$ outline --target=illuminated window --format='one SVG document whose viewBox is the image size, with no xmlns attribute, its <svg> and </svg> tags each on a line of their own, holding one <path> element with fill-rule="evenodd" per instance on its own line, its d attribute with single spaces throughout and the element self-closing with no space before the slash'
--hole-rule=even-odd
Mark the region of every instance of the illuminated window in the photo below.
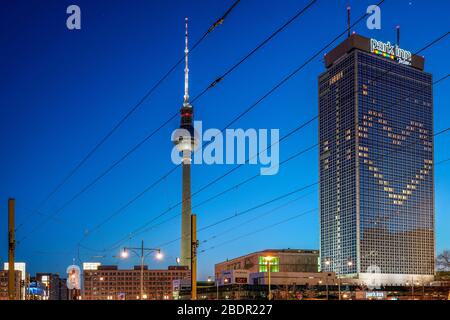
<svg viewBox="0 0 450 320">
<path fill-rule="evenodd" d="M 273 258 L 270 262 L 270 272 L 279 272 L 279 257 L 273 257 Z M 267 265 L 268 267 L 268 264 L 264 256 L 259 256 L 259 272 L 267 272 L 268 270 Z"/>
</svg>

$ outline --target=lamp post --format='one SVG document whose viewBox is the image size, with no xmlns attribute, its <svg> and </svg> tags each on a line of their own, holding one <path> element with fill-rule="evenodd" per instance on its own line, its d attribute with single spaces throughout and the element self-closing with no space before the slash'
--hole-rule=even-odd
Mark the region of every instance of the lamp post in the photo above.
<svg viewBox="0 0 450 320">
<path fill-rule="evenodd" d="M 229 281 L 228 278 L 224 278 L 223 283 L 224 281 L 224 285 L 227 285 Z M 228 295 L 227 296 L 226 294 L 225 299 L 228 299 Z"/>
<path fill-rule="evenodd" d="M 268 272 L 268 299 L 271 300 L 272 300 L 271 283 L 271 261 L 276 257 L 270 256 L 265 256 L 267 257 L 263 257 L 264 260 L 267 264 Z"/>
<path fill-rule="evenodd" d="M 141 247 L 139 248 L 128 247 L 124 247 L 122 252 L 121 253 L 121 257 L 124 258 L 128 258 L 129 256 L 129 252 L 133 253 L 140 258 L 140 294 L 139 298 L 142 299 L 146 299 L 148 295 L 144 294 L 144 263 L 145 259 L 150 253 L 155 252 L 157 253 L 155 257 L 159 260 L 161 260 L 163 256 L 162 255 L 161 250 L 158 248 L 145 248 L 144 246 L 144 242 L 142 239 L 141 243 Z"/>
<path fill-rule="evenodd" d="M 347 272 L 349 271 L 348 267 L 349 268 L 353 266 L 353 262 L 349 259 L 347 262 Z"/>
<path fill-rule="evenodd" d="M 328 267 L 329 267 L 331 263 L 330 259 L 326 259 L 325 261 L 325 265 Z M 328 299 L 328 276 L 327 278 L 327 301 Z M 341 298 L 341 294 L 340 294 L 341 292 L 340 287 L 339 285 L 339 299 Z"/>
<path fill-rule="evenodd" d="M 219 279 L 216 279 L 216 300 L 219 300 Z"/>
<path fill-rule="evenodd" d="M 329 298 L 328 283 L 328 277 L 326 283 L 327 297 L 327 301 Z M 331 263 L 329 259 L 326 259 L 325 262 L 325 264 L 327 267 L 330 266 Z"/>
<path fill-rule="evenodd" d="M 217 293 L 216 291 L 216 300 L 218 300 L 218 282 L 216 278 L 215 280 Z M 212 282 L 212 277 L 210 276 L 208 276 L 207 280 L 208 282 Z"/>
<path fill-rule="evenodd" d="M 337 271 L 338 283 L 338 297 L 340 301 L 341 299 L 341 279 L 339 275 L 340 275 L 341 268 L 339 267 Z M 349 259 L 347 262 L 347 267 L 349 268 L 354 265 L 353 264 L 352 260 Z M 326 265 L 329 266 L 330 266 L 331 262 L 330 259 L 326 259 L 325 262 Z M 340 264 L 339 265 L 340 267 Z"/>
</svg>

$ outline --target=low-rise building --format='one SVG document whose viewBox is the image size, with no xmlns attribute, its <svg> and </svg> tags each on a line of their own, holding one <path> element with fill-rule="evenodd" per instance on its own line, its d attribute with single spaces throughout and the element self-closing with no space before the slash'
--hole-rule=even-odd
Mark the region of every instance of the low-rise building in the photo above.
<svg viewBox="0 0 450 320">
<path fill-rule="evenodd" d="M 219 281 L 219 285 L 236 284 L 247 284 L 249 283 L 250 275 L 251 274 L 249 270 L 224 270 L 217 279 Z"/>
<path fill-rule="evenodd" d="M 173 281 L 173 287 L 172 298 L 175 300 L 187 300 L 191 298 L 191 279 L 179 279 Z M 216 288 L 216 284 L 211 281 L 197 281 L 197 293 L 202 292 L 206 289 Z M 201 296 L 197 296 L 198 300 L 207 299 L 206 294 Z"/>
<path fill-rule="evenodd" d="M 318 272 L 319 267 L 318 263 L 319 255 L 319 250 L 287 249 L 267 249 L 267 250 L 256 252 L 219 263 L 215 265 L 215 273 L 216 279 L 220 278 L 223 272 L 229 270 L 247 270 L 251 273 L 267 272 L 268 268 L 267 257 L 271 257 L 270 266 L 272 272 Z"/>
<path fill-rule="evenodd" d="M 275 272 L 270 274 L 270 282 L 272 285 L 276 285 L 280 286 L 285 285 L 299 285 L 303 286 L 320 285 L 333 285 L 337 282 L 335 272 L 315 272 L 311 273 L 305 272 Z M 267 285 L 269 282 L 269 276 L 267 272 L 259 272 L 257 273 L 251 273 L 249 281 L 250 284 L 259 285 Z"/>
<path fill-rule="evenodd" d="M 10 271 L 5 270 L 4 271 L 0 271 L 0 300 L 9 300 L 8 290 L 9 272 Z M 15 300 L 21 300 L 22 284 L 21 278 L 23 273 L 19 270 L 15 270 Z"/>
<path fill-rule="evenodd" d="M 37 283 L 41 283 L 44 287 L 44 300 L 68 300 L 68 291 L 66 281 L 66 279 L 60 278 L 59 274 L 55 273 L 37 273 L 35 278 Z"/>
<path fill-rule="evenodd" d="M 98 266 L 96 270 L 83 270 L 83 282 L 84 292 L 83 299 L 88 300 L 128 300 L 149 299 L 155 299 L 160 300 L 173 298 L 173 281 L 179 279 L 190 279 L 190 270 L 184 266 L 170 266 L 164 270 L 153 270 L 144 265 L 143 274 L 143 293 L 142 298 L 140 293 L 141 281 L 141 266 L 136 266 L 132 269 L 119 269 L 115 266 Z"/>
<path fill-rule="evenodd" d="M 26 291 L 25 289 L 27 285 L 26 283 L 27 277 L 28 276 L 26 270 L 26 263 L 24 262 L 15 262 L 14 265 L 14 269 L 15 271 L 19 271 L 21 272 L 20 295 L 20 299 L 25 301 L 26 297 Z M 9 263 L 5 261 L 4 265 L 4 269 L 5 271 L 9 270 Z"/>
</svg>

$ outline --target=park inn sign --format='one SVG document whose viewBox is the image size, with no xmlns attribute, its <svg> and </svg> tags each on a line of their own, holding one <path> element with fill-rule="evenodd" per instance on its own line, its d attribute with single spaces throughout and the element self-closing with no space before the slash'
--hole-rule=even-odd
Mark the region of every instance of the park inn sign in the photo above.
<svg viewBox="0 0 450 320">
<path fill-rule="evenodd" d="M 411 65 L 412 61 L 412 56 L 411 52 L 400 48 L 398 45 L 393 45 L 389 42 L 385 43 L 381 41 L 374 39 L 370 39 L 370 50 L 371 52 L 389 59 L 394 60 L 402 64 Z"/>
</svg>

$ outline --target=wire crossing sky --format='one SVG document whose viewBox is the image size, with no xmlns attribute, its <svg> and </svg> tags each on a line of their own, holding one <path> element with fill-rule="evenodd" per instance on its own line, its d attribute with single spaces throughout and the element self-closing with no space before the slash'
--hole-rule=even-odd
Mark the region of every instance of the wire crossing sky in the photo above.
<svg viewBox="0 0 450 320">
<path fill-rule="evenodd" d="M 1 74 L 0 116 L 1 178 L 0 191 L 4 214 L 0 215 L 0 238 L 6 239 L 7 199 L 14 196 L 16 203 L 17 239 L 27 239 L 17 245 L 17 261 L 27 262 L 31 272 L 64 272 L 73 259 L 131 266 L 135 261 L 122 262 L 111 257 L 118 252 L 111 251 L 101 259 L 98 252 L 124 237 L 122 245 L 135 246 L 143 238 L 146 244 L 154 246 L 171 242 L 180 236 L 180 219 L 174 218 L 181 209 L 174 208 L 168 216 L 154 221 L 158 225 L 129 240 L 128 234 L 181 200 L 181 173 L 171 161 L 171 133 L 178 125 L 178 117 L 171 120 L 140 147 L 57 215 L 52 216 L 70 199 L 148 135 L 179 109 L 183 101 L 183 65 L 174 65 L 184 54 L 184 18 L 189 17 L 190 36 L 194 44 L 237 1 L 88 1 L 76 1 L 82 12 L 81 30 L 67 30 L 66 23 L 68 2 L 60 1 L 45 2 L 20 0 L 5 5 L 0 14 L 2 50 L 0 54 Z M 276 175 L 255 177 L 261 167 L 247 163 L 230 175 L 231 165 L 192 165 L 192 191 L 199 190 L 216 177 L 225 176 L 193 198 L 193 207 L 198 216 L 199 241 L 206 241 L 199 257 L 199 278 L 205 278 L 213 273 L 214 263 L 246 253 L 269 248 L 319 249 L 318 194 L 313 187 L 260 208 L 258 205 L 302 187 L 314 184 L 318 179 L 318 153 L 313 149 L 283 164 Z M 318 0 L 243 63 L 194 103 L 196 120 L 201 120 L 205 128 L 223 128 L 346 27 L 346 8 L 350 3 L 354 20 L 364 14 L 372 1 L 336 1 Z M 268 1 L 246 0 L 239 2 L 220 24 L 201 43 L 189 57 L 190 93 L 195 97 L 304 8 L 312 1 Z M 317 115 L 317 77 L 325 68 L 320 54 L 300 72 L 243 117 L 232 123 L 231 128 L 280 129 L 280 137 Z M 434 6 L 428 1 L 385 0 L 381 6 L 382 22 L 380 30 L 369 30 L 363 20 L 351 30 L 368 37 L 395 42 L 396 26 L 401 25 L 401 48 L 414 52 L 450 30 L 447 15 L 450 3 L 439 1 Z M 435 137 L 436 236 L 438 252 L 450 247 L 450 201 L 446 195 L 450 187 L 449 134 L 445 132 Z M 432 73 L 434 81 L 449 75 L 450 39 L 446 37 L 423 52 L 426 71 Z M 280 161 L 317 144 L 317 120 L 280 144 Z M 450 80 L 434 86 L 434 133 L 449 127 Z M 145 101 L 101 145 L 54 194 L 55 188 L 127 113 L 173 66 L 172 70 Z M 164 246 L 166 260 L 148 262 L 150 268 L 162 268 L 175 263 L 180 248 L 177 241 Z M 160 177 L 160 182 L 94 233 L 88 233 Z M 205 227 L 235 214 L 239 215 L 212 228 Z M 7 258 L 7 248 L 4 244 L 0 249 L 1 263 Z M 85 235 L 89 235 L 78 252 L 73 248 Z M 245 227 L 233 230 L 241 222 Z M 257 208 L 241 216 L 249 208 Z M 45 224 L 33 231 L 45 219 Z"/>
</svg>

